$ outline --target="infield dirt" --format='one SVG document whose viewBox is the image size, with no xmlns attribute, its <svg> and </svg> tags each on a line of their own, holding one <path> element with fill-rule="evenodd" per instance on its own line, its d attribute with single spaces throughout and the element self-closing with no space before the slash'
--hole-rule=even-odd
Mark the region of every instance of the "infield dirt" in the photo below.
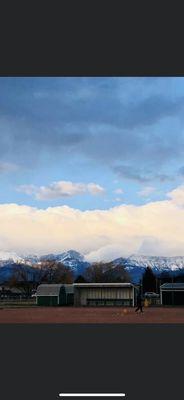
<svg viewBox="0 0 184 400">
<path fill-rule="evenodd" d="M 93 308 L 57 307 L 37 307 L 33 308 L 0 308 L 0 323 L 63 323 L 112 323 L 139 323 L 167 323 L 171 324 L 180 323 L 184 323 L 184 308 L 157 308 L 155 307 L 145 308 L 143 314 L 135 313 L 135 309 L 131 308 Z"/>
</svg>

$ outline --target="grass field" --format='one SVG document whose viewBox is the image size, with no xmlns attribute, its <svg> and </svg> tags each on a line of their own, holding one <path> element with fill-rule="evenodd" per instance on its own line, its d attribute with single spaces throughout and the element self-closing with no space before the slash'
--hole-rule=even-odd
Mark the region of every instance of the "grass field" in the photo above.
<svg viewBox="0 0 184 400">
<path fill-rule="evenodd" d="M 145 308 L 143 314 L 136 314 L 134 308 L 125 308 L 105 307 L 93 308 L 84 307 L 86 308 L 64 307 L 23 307 L 19 308 L 13 307 L 7 307 L 3 308 L 1 305 L 0 312 L 0 323 L 150 323 L 184 323 L 184 307 L 173 308 L 151 307 Z"/>
</svg>

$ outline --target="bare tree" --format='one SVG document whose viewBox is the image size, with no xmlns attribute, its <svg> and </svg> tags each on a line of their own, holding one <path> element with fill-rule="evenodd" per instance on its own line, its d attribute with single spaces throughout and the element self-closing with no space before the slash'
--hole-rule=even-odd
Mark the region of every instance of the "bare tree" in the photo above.
<svg viewBox="0 0 184 400">
<path fill-rule="evenodd" d="M 72 270 L 68 267 L 61 263 L 54 260 L 45 260 L 40 263 L 37 266 L 39 273 L 39 283 L 47 282 L 48 283 L 73 283 L 74 279 L 74 275 Z"/>
<path fill-rule="evenodd" d="M 14 272 L 9 282 L 9 287 L 11 288 L 15 288 L 19 289 L 22 293 L 24 295 L 27 297 L 30 297 L 34 288 L 35 290 L 37 286 L 37 282 L 35 274 L 32 268 L 31 270 L 27 265 L 23 265 L 19 266 L 19 264 L 15 269 L 14 267 Z"/>
<path fill-rule="evenodd" d="M 107 282 L 111 283 L 120 282 L 130 282 L 130 276 L 122 265 L 114 265 L 113 262 L 104 263 L 102 262 L 96 262 L 91 265 L 86 269 L 85 274 L 85 279 L 89 282 L 100 282 L 98 283 Z"/>
</svg>

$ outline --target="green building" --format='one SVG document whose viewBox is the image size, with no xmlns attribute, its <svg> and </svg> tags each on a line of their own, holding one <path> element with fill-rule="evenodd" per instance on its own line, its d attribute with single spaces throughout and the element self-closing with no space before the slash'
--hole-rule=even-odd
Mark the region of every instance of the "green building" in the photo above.
<svg viewBox="0 0 184 400">
<path fill-rule="evenodd" d="M 182 281 L 181 283 L 177 282 L 179 283 L 165 283 L 160 286 L 161 302 L 162 305 L 169 306 L 184 306 L 184 284 Z"/>
<path fill-rule="evenodd" d="M 38 306 L 60 306 L 73 305 L 73 285 L 68 284 L 42 284 L 38 286 L 36 296 L 36 302 Z"/>
</svg>

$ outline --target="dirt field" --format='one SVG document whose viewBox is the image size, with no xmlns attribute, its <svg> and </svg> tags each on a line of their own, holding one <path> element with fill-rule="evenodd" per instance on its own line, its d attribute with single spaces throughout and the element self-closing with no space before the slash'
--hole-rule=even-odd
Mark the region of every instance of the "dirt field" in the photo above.
<svg viewBox="0 0 184 400">
<path fill-rule="evenodd" d="M 0 309 L 0 323 L 184 323 L 184 308 L 145 308 L 143 314 L 136 314 L 134 308 L 85 308 L 63 307 L 55 308 L 37 307 L 35 308 L 12 308 Z"/>
</svg>

